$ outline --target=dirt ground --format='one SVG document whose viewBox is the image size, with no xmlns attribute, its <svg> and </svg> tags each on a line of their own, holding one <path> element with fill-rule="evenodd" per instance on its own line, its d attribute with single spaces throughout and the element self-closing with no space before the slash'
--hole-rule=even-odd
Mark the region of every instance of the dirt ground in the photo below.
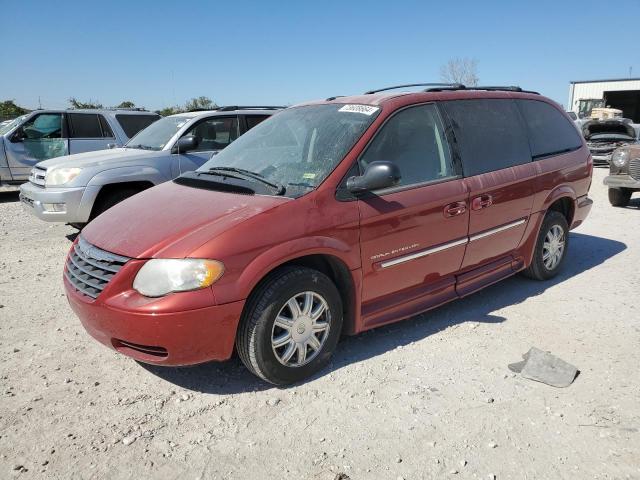
<svg viewBox="0 0 640 480">
<path fill-rule="evenodd" d="M 569 257 L 559 278 L 543 283 L 516 276 L 465 299 L 407 321 L 341 341 L 331 367 L 304 384 L 278 390 L 250 376 L 238 360 L 183 369 L 157 368 L 141 365 L 98 344 L 87 335 L 68 306 L 62 287 L 62 267 L 74 231 L 70 226 L 46 224 L 25 213 L 13 193 L 0 193 L 0 478 L 103 479 L 336 479 L 408 479 L 444 478 L 513 479 L 640 479 L 640 316 L 640 198 L 625 210 L 609 206 L 602 180 L 607 171 L 596 168 L 591 194 L 596 203 L 586 223 L 570 235 Z M 573 385 L 562 390 L 524 379 L 506 368 L 532 346 L 550 351 L 582 370 Z"/>
</svg>

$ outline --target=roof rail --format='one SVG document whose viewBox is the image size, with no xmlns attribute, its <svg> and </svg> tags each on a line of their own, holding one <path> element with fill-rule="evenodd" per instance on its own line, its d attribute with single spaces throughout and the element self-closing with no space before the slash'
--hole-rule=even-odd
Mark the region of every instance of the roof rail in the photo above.
<svg viewBox="0 0 640 480">
<path fill-rule="evenodd" d="M 465 87 L 464 85 L 456 83 L 417 83 L 415 84 L 406 84 L 394 86 L 373 90 L 367 91 L 364 93 L 365 95 L 374 94 L 379 92 L 401 88 L 414 87 L 445 87 L 457 89 L 464 89 Z"/>
<path fill-rule="evenodd" d="M 449 90 L 472 90 L 495 91 L 503 91 L 518 92 L 535 94 L 539 95 L 539 92 L 533 91 L 524 90 L 518 86 L 463 86 L 462 88 L 450 87 L 443 87 L 431 88 L 424 90 L 427 92 L 433 92 Z"/>
<path fill-rule="evenodd" d="M 255 109 L 266 110 L 275 110 L 287 108 L 283 106 L 224 106 L 216 108 L 216 110 L 221 111 L 245 110 Z"/>
</svg>

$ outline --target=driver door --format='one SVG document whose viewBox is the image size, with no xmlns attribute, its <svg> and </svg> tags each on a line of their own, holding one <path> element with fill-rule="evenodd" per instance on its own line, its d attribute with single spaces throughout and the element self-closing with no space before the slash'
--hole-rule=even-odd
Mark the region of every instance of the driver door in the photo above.
<svg viewBox="0 0 640 480">
<path fill-rule="evenodd" d="M 211 158 L 211 156 L 224 148 L 234 141 L 239 135 L 239 125 L 237 116 L 216 116 L 198 122 L 182 136 L 187 136 L 192 135 L 199 139 L 199 143 L 197 148 L 188 152 L 179 154 L 175 154 L 175 163 L 177 175 L 190 171 L 196 170 Z"/>
<path fill-rule="evenodd" d="M 17 129 L 5 145 L 9 168 L 10 168 L 14 179 L 27 179 L 30 171 L 35 164 L 41 161 L 68 154 L 68 139 L 62 113 L 39 113 L 30 118 Z"/>
</svg>

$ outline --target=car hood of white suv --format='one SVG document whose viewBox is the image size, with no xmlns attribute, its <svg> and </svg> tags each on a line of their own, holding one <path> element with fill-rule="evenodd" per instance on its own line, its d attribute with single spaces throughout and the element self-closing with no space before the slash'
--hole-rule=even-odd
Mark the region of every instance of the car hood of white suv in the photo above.
<svg viewBox="0 0 640 480">
<path fill-rule="evenodd" d="M 117 148 L 81 153 L 58 157 L 37 163 L 39 167 L 47 169 L 53 167 L 60 167 L 58 166 L 85 168 L 91 167 L 108 166 L 120 161 L 129 162 L 158 156 L 161 151 L 126 148 Z"/>
</svg>

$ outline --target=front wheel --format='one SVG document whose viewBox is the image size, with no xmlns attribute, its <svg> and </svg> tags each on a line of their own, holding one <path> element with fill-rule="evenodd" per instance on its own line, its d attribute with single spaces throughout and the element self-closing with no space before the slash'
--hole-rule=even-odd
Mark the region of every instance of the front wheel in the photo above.
<svg viewBox="0 0 640 480">
<path fill-rule="evenodd" d="M 568 247 L 569 239 L 568 235 L 569 231 L 567 220 L 562 214 L 556 211 L 549 211 L 545 216 L 538 237 L 534 251 L 532 262 L 529 266 L 523 273 L 530 278 L 538 280 L 547 280 L 557 275 L 564 260 Z"/>
<path fill-rule="evenodd" d="M 608 188 L 608 194 L 609 200 L 611 205 L 615 207 L 626 207 L 631 199 L 632 192 L 625 188 Z"/>
<path fill-rule="evenodd" d="M 307 378 L 327 365 L 340 337 L 342 325 L 342 305 L 341 298 L 333 282 L 321 272 L 306 267 L 287 267 L 276 272 L 265 280 L 249 298 L 238 331 L 236 346 L 239 356 L 247 368 L 258 377 L 277 385 L 290 384 Z"/>
</svg>

